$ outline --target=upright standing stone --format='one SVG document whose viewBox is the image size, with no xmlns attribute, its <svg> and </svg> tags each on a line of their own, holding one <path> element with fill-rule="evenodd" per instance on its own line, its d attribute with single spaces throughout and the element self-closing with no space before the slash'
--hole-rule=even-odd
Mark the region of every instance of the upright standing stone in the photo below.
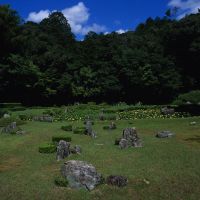
<svg viewBox="0 0 200 200">
<path fill-rule="evenodd" d="M 63 140 L 60 140 L 57 147 L 57 156 L 56 156 L 58 161 L 64 159 L 64 158 L 69 156 L 70 152 L 70 143 Z"/>
</svg>

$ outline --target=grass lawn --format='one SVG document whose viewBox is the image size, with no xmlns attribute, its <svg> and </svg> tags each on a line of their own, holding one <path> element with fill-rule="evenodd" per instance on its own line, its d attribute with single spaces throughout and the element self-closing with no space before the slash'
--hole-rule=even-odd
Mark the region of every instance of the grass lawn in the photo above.
<svg viewBox="0 0 200 200">
<path fill-rule="evenodd" d="M 102 127 L 110 122 L 95 122 L 94 128 L 98 136 L 95 140 L 83 135 L 76 135 L 71 132 L 66 132 L 60 129 L 60 127 L 72 123 L 66 122 L 56 122 L 52 123 L 36 122 L 29 122 L 21 127 L 29 132 L 23 136 L 0 134 L 0 199 L 23 200 L 47 200 L 45 199 L 59 200 L 63 199 L 70 200 L 85 200 L 89 199 L 120 200 L 125 199 L 140 200 L 196 200 L 200 199 L 200 118 L 188 118 L 184 119 L 162 119 L 134 120 L 132 125 L 129 121 L 116 121 L 117 129 L 112 131 L 104 130 Z M 94 190 L 90 192 L 82 190 L 75 190 L 55 186 L 54 181 L 55 177 L 60 174 L 60 166 L 67 160 L 74 160 L 72 159 L 86 161 L 94 165 L 97 169 L 97 171 L 102 173 L 105 177 L 109 175 L 122 175 L 127 177 L 129 181 L 127 186 L 123 188 L 118 188 L 105 185 L 100 185 Z M 81 155 L 72 155 L 63 161 L 57 162 L 55 154 L 40 154 L 38 151 L 39 144 L 51 141 L 52 136 L 56 135 L 67 135 L 72 137 L 72 146 L 76 144 L 80 145 L 83 151 Z M 132 148 L 121 150 L 114 144 L 115 139 L 121 136 L 123 128 L 132 126 L 137 127 L 140 136 L 143 140 L 144 144 L 144 148 Z M 170 130 L 176 133 L 175 138 L 165 139 L 159 139 L 154 137 L 156 132 L 162 130 Z M 73 126 L 83 126 L 83 122 L 72 122 Z M 190 121 L 195 121 L 199 122 L 194 126 L 189 125 Z M 144 179 L 148 180 L 151 184 L 146 184 Z"/>
</svg>

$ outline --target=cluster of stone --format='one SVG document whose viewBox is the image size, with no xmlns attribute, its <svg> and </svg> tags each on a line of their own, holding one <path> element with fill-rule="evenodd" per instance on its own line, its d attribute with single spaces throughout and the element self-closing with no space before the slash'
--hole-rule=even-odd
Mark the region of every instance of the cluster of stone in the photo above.
<svg viewBox="0 0 200 200">
<path fill-rule="evenodd" d="M 48 115 L 43 115 L 39 116 L 34 116 L 33 119 L 34 121 L 47 122 L 53 122 L 53 117 Z"/>
<path fill-rule="evenodd" d="M 63 140 L 60 140 L 57 146 L 57 152 L 56 157 L 58 161 L 62 160 L 67 157 L 71 154 L 81 154 L 81 147 L 77 145 L 74 146 L 76 147 L 70 148 L 70 143 Z"/>
<path fill-rule="evenodd" d="M 26 133 L 26 131 L 22 130 L 18 127 L 17 128 L 17 123 L 15 122 L 14 122 L 10 123 L 10 124 L 3 128 L 1 132 L 4 133 L 9 134 L 13 134 L 22 135 Z"/>
<path fill-rule="evenodd" d="M 94 166 L 83 161 L 70 160 L 70 161 L 65 162 L 64 164 L 61 168 L 61 172 L 62 176 L 66 178 L 68 181 L 70 187 L 76 189 L 85 189 L 89 191 L 93 190 L 94 188 L 102 182 L 102 178 L 103 179 L 101 174 L 97 172 Z"/>
<path fill-rule="evenodd" d="M 134 128 L 127 128 L 123 130 L 122 138 L 121 138 L 119 142 L 119 146 L 122 150 L 123 149 L 133 146 L 131 147 L 142 147 L 142 142 L 140 138 L 138 137 L 137 130 Z"/>
</svg>

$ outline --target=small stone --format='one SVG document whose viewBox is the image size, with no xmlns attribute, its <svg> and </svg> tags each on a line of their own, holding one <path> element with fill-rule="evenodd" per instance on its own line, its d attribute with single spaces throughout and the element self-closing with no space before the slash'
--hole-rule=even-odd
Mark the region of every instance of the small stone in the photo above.
<svg viewBox="0 0 200 200">
<path fill-rule="evenodd" d="M 161 107 L 161 114 L 166 115 L 171 115 L 175 113 L 175 112 L 174 108 L 163 107 L 162 109 Z"/>
<path fill-rule="evenodd" d="M 191 122 L 190 121 L 190 125 L 196 125 L 198 123 L 195 121 Z"/>
<path fill-rule="evenodd" d="M 3 115 L 3 118 L 10 118 L 10 115 L 6 113 Z"/>
<path fill-rule="evenodd" d="M 169 138 L 173 136 L 175 136 L 173 135 L 175 134 L 170 131 L 162 131 L 158 133 L 157 133 L 156 137 L 161 138 Z"/>
<path fill-rule="evenodd" d="M 112 176 L 107 177 L 106 182 L 108 185 L 116 186 L 121 187 L 123 187 L 127 185 L 128 181 L 126 177 L 120 176 L 110 175 Z"/>
</svg>

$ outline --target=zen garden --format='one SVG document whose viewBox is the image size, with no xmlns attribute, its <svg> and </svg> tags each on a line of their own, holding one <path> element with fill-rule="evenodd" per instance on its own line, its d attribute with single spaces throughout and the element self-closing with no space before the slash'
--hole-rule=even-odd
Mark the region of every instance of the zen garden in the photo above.
<svg viewBox="0 0 200 200">
<path fill-rule="evenodd" d="M 200 59 L 200 11 L 179 18 L 179 11 L 172 7 L 166 12 L 164 16 L 153 19 L 149 18 L 131 31 L 104 33 L 88 32 L 83 40 L 76 39 L 71 16 L 76 11 L 84 10 L 90 12 L 82 1 L 78 4 L 61 11 L 49 11 L 48 16 L 39 21 L 29 20 L 24 21 L 10 5 L 0 5 L 0 183 L 0 200 L 132 200 L 200 200 L 200 71 L 199 67 Z M 188 0 L 179 2 L 196 2 L 196 8 L 199 1 Z"/>
</svg>

